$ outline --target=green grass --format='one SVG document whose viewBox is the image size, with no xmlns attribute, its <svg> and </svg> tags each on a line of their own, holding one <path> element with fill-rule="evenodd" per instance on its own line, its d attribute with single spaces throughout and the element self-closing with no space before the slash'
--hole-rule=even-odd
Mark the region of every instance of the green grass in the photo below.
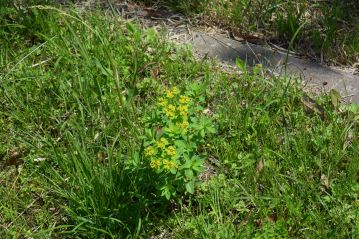
<svg viewBox="0 0 359 239">
<path fill-rule="evenodd" d="M 202 1 L 172 0 L 170 1 L 159 1 L 163 5 L 167 5 L 180 11 L 188 15 L 200 16 L 206 24 L 213 24 L 228 30 L 238 36 L 250 41 L 265 40 L 276 44 L 284 48 L 291 48 L 300 54 L 319 60 L 323 60 L 329 63 L 340 64 L 350 64 L 358 62 L 359 44 L 359 6 L 356 0 L 344 1 L 335 0 L 333 1 L 309 1 L 303 0 L 297 1 L 275 0 L 262 0 L 220 1 L 208 0 Z M 138 1 L 150 4 L 158 1 Z M 295 37 L 293 46 L 287 44 Z"/>
<path fill-rule="evenodd" d="M 0 30 L 0 125 L 0 238 L 146 238 L 163 234 L 170 238 L 356 238 L 359 234 L 358 174 L 359 164 L 359 112 L 355 105 L 334 107 L 329 96 L 324 95 L 316 99 L 323 108 L 325 117 L 307 113 L 302 105 L 303 92 L 297 79 L 271 77 L 258 67 L 252 72 L 224 72 L 213 62 L 195 60 L 189 49 L 170 44 L 152 29 L 144 29 L 102 12 L 79 13 L 76 9 L 59 9 L 52 7 L 35 7 L 16 10 L 10 6 L 1 11 Z M 151 115 L 158 98 L 166 88 L 176 86 L 182 90 L 189 85 L 195 86 L 198 101 L 193 103 L 201 105 L 212 120 L 217 132 L 197 147 L 197 153 L 206 157 L 205 174 L 212 179 L 203 181 L 193 194 L 183 192 L 168 200 L 157 192 L 158 176 L 147 166 L 143 153 L 144 136 L 148 130 L 143 120 Z"/>
</svg>

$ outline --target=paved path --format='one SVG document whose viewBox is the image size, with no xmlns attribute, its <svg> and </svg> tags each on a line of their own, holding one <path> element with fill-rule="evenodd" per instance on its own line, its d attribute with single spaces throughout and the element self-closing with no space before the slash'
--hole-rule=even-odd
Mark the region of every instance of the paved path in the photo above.
<svg viewBox="0 0 359 239">
<path fill-rule="evenodd" d="M 191 44 L 193 45 L 193 49 L 199 54 L 217 58 L 223 62 L 227 62 L 231 64 L 235 64 L 235 60 L 239 58 L 247 62 L 247 65 L 251 66 L 260 63 L 269 68 L 274 72 L 279 74 L 281 73 L 294 74 L 301 77 L 301 79 L 310 84 L 322 89 L 327 92 L 333 89 L 337 90 L 340 94 L 345 102 L 354 102 L 359 104 L 359 77 L 347 72 L 334 69 L 312 62 L 289 55 L 287 59 L 287 54 L 285 53 L 249 43 L 238 41 L 224 37 L 220 35 L 209 35 L 197 32 L 193 34 Z M 287 61 L 287 67 L 285 67 L 286 59 Z"/>
</svg>

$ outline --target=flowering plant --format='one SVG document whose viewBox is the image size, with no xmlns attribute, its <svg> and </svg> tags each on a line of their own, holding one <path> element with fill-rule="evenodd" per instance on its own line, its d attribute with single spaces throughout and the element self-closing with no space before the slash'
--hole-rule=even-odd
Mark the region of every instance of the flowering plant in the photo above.
<svg viewBox="0 0 359 239">
<path fill-rule="evenodd" d="M 204 108 L 196 105 L 200 99 L 194 90 L 190 89 L 183 93 L 176 87 L 165 90 L 164 94 L 158 99 L 152 115 L 146 120 L 147 124 L 146 135 L 144 145 L 145 147 L 143 155 L 147 166 L 155 171 L 159 177 L 158 184 L 161 195 L 169 199 L 177 193 L 182 192 L 194 193 L 195 188 L 200 184 L 198 177 L 203 168 L 203 157 L 197 153 L 197 148 L 199 144 L 204 143 L 204 139 L 207 133 L 214 133 L 215 130 L 210 119 L 200 115 Z"/>
</svg>

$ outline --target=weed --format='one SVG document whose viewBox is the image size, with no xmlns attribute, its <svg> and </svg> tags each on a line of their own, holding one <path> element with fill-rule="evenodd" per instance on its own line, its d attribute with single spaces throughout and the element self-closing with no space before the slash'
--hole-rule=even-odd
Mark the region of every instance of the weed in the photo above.
<svg viewBox="0 0 359 239">
<path fill-rule="evenodd" d="M 151 117 L 147 120 L 147 139 L 146 137 L 144 154 L 149 166 L 155 170 L 157 174 L 161 175 L 157 181 L 162 194 L 160 194 L 168 199 L 172 196 L 176 197 L 176 193 L 181 193 L 185 191 L 192 194 L 199 183 L 198 176 L 202 171 L 202 167 L 204 158 L 197 155 L 197 147 L 205 142 L 204 137 L 209 133 L 216 133 L 212 125 L 211 120 L 198 114 L 203 111 L 202 107 L 196 105 L 197 101 L 202 101 L 204 100 L 200 93 L 202 91 L 199 85 L 190 85 L 190 87 L 184 94 L 176 87 L 166 90 L 164 96 L 159 98 L 157 103 L 158 108 L 153 110 Z"/>
</svg>

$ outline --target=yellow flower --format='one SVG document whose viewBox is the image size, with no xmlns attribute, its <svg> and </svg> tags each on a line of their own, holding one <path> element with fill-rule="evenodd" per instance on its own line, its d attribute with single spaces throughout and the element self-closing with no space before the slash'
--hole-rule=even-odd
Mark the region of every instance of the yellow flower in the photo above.
<svg viewBox="0 0 359 239">
<path fill-rule="evenodd" d="M 172 98 L 174 97 L 174 92 L 170 90 L 166 90 L 166 94 L 167 98 L 171 99 Z"/>
<path fill-rule="evenodd" d="M 171 105 L 168 105 L 167 109 L 171 111 L 175 111 L 176 107 L 174 105 L 170 104 Z"/>
<path fill-rule="evenodd" d="M 176 110 L 175 106 L 174 106 L 171 104 L 166 107 L 164 111 L 166 116 L 171 119 L 175 118 L 175 108 Z"/>
<path fill-rule="evenodd" d="M 168 160 L 166 159 L 163 161 L 164 169 L 169 170 L 174 169 L 172 168 L 176 168 L 178 167 L 177 163 L 173 160 Z"/>
<path fill-rule="evenodd" d="M 166 95 L 167 98 L 171 99 L 176 95 L 180 92 L 179 91 L 177 87 L 172 87 L 174 88 L 165 91 Z"/>
<path fill-rule="evenodd" d="M 152 159 L 150 163 L 150 167 L 152 168 L 159 169 L 161 165 L 161 161 L 158 159 Z"/>
<path fill-rule="evenodd" d="M 174 146 L 169 146 L 166 150 L 167 155 L 171 156 L 175 156 L 176 154 L 176 150 Z"/>
<path fill-rule="evenodd" d="M 164 149 L 165 147 L 168 143 L 168 141 L 164 138 L 163 137 L 158 141 L 156 143 L 158 148 Z"/>
<path fill-rule="evenodd" d="M 181 123 L 177 123 L 177 125 L 181 128 L 185 130 L 189 127 L 189 125 L 188 121 L 185 121 Z"/>
<path fill-rule="evenodd" d="M 180 105 L 179 107 L 178 105 L 178 110 L 180 114 L 180 115 L 185 116 L 187 116 L 188 112 L 188 106 L 186 105 Z"/>
<path fill-rule="evenodd" d="M 190 98 L 187 96 L 181 96 L 179 100 L 180 103 L 182 104 L 186 104 L 190 102 Z"/>
<path fill-rule="evenodd" d="M 172 93 L 175 95 L 179 93 L 179 91 L 177 87 L 173 87 L 172 89 Z"/>
<path fill-rule="evenodd" d="M 155 155 L 155 150 L 152 146 L 148 146 L 145 150 L 145 156 L 150 156 Z"/>
<path fill-rule="evenodd" d="M 158 101 L 158 105 L 163 107 L 167 106 L 168 102 L 167 100 L 162 97 L 160 97 Z"/>
</svg>

